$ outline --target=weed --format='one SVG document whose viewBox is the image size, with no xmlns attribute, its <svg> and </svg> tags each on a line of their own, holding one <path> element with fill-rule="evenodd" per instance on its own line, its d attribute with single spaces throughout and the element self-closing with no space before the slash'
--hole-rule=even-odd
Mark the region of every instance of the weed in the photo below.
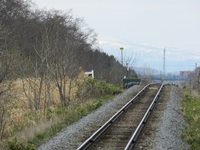
<svg viewBox="0 0 200 150">
<path fill-rule="evenodd" d="M 182 102 L 182 104 L 184 116 L 189 125 L 186 129 L 186 131 L 183 135 L 183 137 L 187 139 L 188 143 L 191 145 L 191 149 L 196 150 L 198 150 L 200 146 L 200 98 L 189 94 L 185 94 L 185 96 Z M 187 88 L 183 89 L 186 90 L 186 89 Z M 187 93 L 187 91 L 184 92 Z"/>
<path fill-rule="evenodd" d="M 13 101 L 12 105 L 10 105 L 10 110 L 9 110 L 11 118 L 11 123 L 7 126 L 12 136 L 11 138 L 6 140 L 6 143 L 11 150 L 22 150 L 20 149 L 29 150 L 33 150 L 42 143 L 44 139 L 48 139 L 60 131 L 67 126 L 77 121 L 84 116 L 85 116 L 102 105 L 110 99 L 114 95 L 122 92 L 122 88 L 107 83 L 104 81 L 99 81 L 95 79 L 86 78 L 83 82 L 81 82 L 75 91 L 78 93 L 76 97 L 74 96 L 69 102 L 68 106 L 63 107 L 58 101 L 56 97 L 58 97 L 56 90 L 52 99 L 52 105 L 46 108 L 42 108 L 42 106 L 40 110 L 33 110 L 29 109 L 27 100 L 22 96 L 22 100 L 18 101 Z M 19 86 L 15 92 L 20 93 L 20 84 L 15 84 Z"/>
<path fill-rule="evenodd" d="M 35 150 L 36 149 L 34 145 L 30 143 L 26 144 L 25 144 L 21 141 L 19 141 L 16 137 L 9 140 L 9 146 L 10 150 Z"/>
<path fill-rule="evenodd" d="M 106 81 L 101 81 L 94 79 L 89 78 L 85 78 L 85 79 L 82 84 L 79 85 L 77 92 L 77 97 L 79 98 L 83 98 L 87 99 L 87 98 L 103 96 L 108 95 L 114 95 L 118 94 L 122 92 L 122 89 L 119 87 L 115 86 L 111 84 L 106 83 Z"/>
</svg>

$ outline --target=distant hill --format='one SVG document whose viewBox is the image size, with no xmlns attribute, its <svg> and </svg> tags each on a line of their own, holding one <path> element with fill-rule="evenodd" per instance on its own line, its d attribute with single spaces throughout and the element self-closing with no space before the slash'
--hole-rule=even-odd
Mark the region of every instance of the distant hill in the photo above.
<svg viewBox="0 0 200 150">
<path fill-rule="evenodd" d="M 160 71 L 164 70 L 163 69 L 163 55 L 164 45 L 163 47 L 153 46 L 146 43 L 137 43 L 133 41 L 128 41 L 126 40 L 107 37 L 100 36 L 99 38 L 98 36 L 98 43 L 100 48 L 106 53 L 110 55 L 112 55 L 117 58 L 116 59 L 120 61 L 121 60 L 121 56 L 120 47 L 124 48 L 123 54 L 125 59 L 131 56 L 136 60 L 134 64 L 134 67 L 151 68 Z M 165 63 L 166 65 L 166 72 L 170 72 L 173 73 L 178 72 L 184 70 L 193 70 L 193 69 L 195 65 L 195 59 L 198 63 L 198 59 L 194 58 L 193 54 L 185 50 L 181 50 L 177 48 L 170 47 L 166 47 Z"/>
</svg>

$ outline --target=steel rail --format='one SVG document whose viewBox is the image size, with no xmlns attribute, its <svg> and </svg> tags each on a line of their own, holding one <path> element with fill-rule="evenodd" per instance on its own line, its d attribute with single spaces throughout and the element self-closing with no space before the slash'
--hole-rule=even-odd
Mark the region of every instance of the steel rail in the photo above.
<svg viewBox="0 0 200 150">
<path fill-rule="evenodd" d="M 135 146 L 140 134 L 141 134 L 142 131 L 147 121 L 150 116 L 150 114 L 151 114 L 154 107 L 161 91 L 164 85 L 162 84 L 159 89 L 151 104 L 150 105 L 145 114 L 138 125 L 131 137 L 126 146 L 124 150 L 132 150 Z"/>
<path fill-rule="evenodd" d="M 136 95 L 127 103 L 116 113 L 103 125 L 94 133 L 81 145 L 76 149 L 79 150 L 86 150 L 100 138 L 107 130 L 115 121 L 116 120 L 126 111 L 139 96 L 151 85 L 153 84 L 148 84 Z"/>
</svg>

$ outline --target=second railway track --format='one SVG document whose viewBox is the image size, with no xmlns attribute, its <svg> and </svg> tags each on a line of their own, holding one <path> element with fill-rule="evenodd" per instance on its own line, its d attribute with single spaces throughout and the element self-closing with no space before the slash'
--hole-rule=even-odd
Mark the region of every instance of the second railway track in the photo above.
<svg viewBox="0 0 200 150">
<path fill-rule="evenodd" d="M 150 105 L 154 105 L 155 104 L 151 102 L 157 99 L 158 95 L 158 94 L 161 90 L 163 86 L 159 84 L 151 84 L 146 86 L 133 98 L 110 119 L 99 129 L 81 145 L 78 149 L 79 150 L 94 149 L 114 149 L 118 150 L 125 149 L 132 149 L 134 146 L 136 139 L 137 136 L 138 138 L 138 133 L 134 133 L 134 132 L 137 128 L 138 131 L 142 130 L 138 126 L 140 123 L 142 128 L 144 121 L 146 121 L 146 118 L 144 118 L 144 114 L 148 115 L 147 110 L 151 111 Z M 144 120 L 141 122 L 142 118 Z M 133 133 L 135 134 L 133 137 Z M 129 143 L 129 145 L 126 144 Z"/>
</svg>

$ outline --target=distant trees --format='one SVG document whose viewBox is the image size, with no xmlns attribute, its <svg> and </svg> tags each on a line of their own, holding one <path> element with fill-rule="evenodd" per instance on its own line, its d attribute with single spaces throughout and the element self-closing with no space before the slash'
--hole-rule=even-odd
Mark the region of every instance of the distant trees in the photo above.
<svg viewBox="0 0 200 150">
<path fill-rule="evenodd" d="M 67 75 L 74 78 L 74 73 L 77 74 L 77 71 L 80 66 L 85 70 L 95 70 L 95 75 L 98 79 L 102 79 L 112 83 L 119 84 L 122 77 L 119 74 L 121 69 L 126 69 L 117 62 L 114 57 L 101 52 L 97 49 L 93 49 L 92 46 L 96 39 L 96 35 L 91 29 L 84 25 L 84 21 L 78 18 L 73 18 L 71 12 L 65 13 L 65 14 L 59 11 L 44 11 L 38 10 L 32 11 L 31 6 L 32 4 L 22 0 L 10 0 L 8 1 L 4 0 L 0 2 L 1 7 L 0 10 L 0 16 L 3 23 L 8 28 L 9 32 L 12 32 L 12 36 L 13 40 L 18 47 L 17 51 L 26 63 L 24 61 L 20 68 L 26 68 L 22 66 L 25 65 L 29 66 L 26 70 L 26 75 L 31 76 L 36 72 L 36 68 L 40 69 L 40 73 L 47 71 L 53 72 L 52 66 L 55 72 L 55 63 L 61 63 L 66 66 Z M 50 70 L 45 70 L 48 66 Z M 57 71 L 60 71 L 60 68 L 57 68 Z M 73 71 L 68 69 L 73 68 Z M 62 66 L 56 64 L 60 67 Z M 117 69 L 113 69 L 116 67 Z M 56 75 L 54 72 L 54 76 Z M 66 63 L 68 66 L 67 68 Z"/>
<path fill-rule="evenodd" d="M 70 95 L 72 86 L 72 81 L 76 79 L 79 73 L 79 68 L 82 67 L 84 71 L 95 70 L 95 78 L 119 85 L 125 69 L 113 56 L 109 56 L 98 49 L 91 48 L 96 40 L 96 34 L 84 24 L 83 20 L 78 18 L 74 18 L 71 12 L 65 13 L 56 10 L 52 11 L 34 10 L 31 8 L 32 4 L 26 1 L 20 0 L 0 0 L 0 62 L 0 84 L 6 80 L 21 78 L 24 84 L 28 82 L 29 87 L 24 87 L 25 94 L 29 102 L 30 110 L 36 110 L 41 109 L 41 98 L 46 99 L 43 106 L 48 107 L 51 103 L 51 95 L 50 91 L 52 82 L 56 83 L 56 86 L 59 92 L 62 105 L 66 106 L 69 100 L 70 102 Z M 30 92 L 34 92 L 33 96 L 31 96 Z M 42 89 L 46 89 L 43 94 Z M 1 89 L 0 94 L 4 91 Z"/>
<path fill-rule="evenodd" d="M 92 48 L 96 40 L 96 35 L 93 30 L 86 26 L 83 20 L 78 18 L 74 18 L 71 12 L 64 13 L 56 10 L 48 11 L 32 9 L 32 3 L 22 0 L 0 0 L 0 139 L 5 136 L 5 128 L 10 114 L 8 112 L 11 102 L 12 92 L 13 82 L 19 79 L 22 84 L 22 88 L 27 101 L 28 109 L 32 112 L 39 112 L 43 110 L 44 113 L 47 112 L 48 108 L 53 105 L 53 90 L 57 90 L 59 94 L 59 98 L 61 106 L 67 106 L 71 100 L 72 90 L 74 86 L 73 81 L 77 80 L 80 70 L 85 71 L 95 70 L 95 79 L 103 80 L 120 86 L 125 71 L 126 73 L 126 67 L 122 66 L 114 57 L 101 52 L 98 48 Z M 130 76 L 134 77 L 136 73 L 130 72 Z"/>
</svg>

